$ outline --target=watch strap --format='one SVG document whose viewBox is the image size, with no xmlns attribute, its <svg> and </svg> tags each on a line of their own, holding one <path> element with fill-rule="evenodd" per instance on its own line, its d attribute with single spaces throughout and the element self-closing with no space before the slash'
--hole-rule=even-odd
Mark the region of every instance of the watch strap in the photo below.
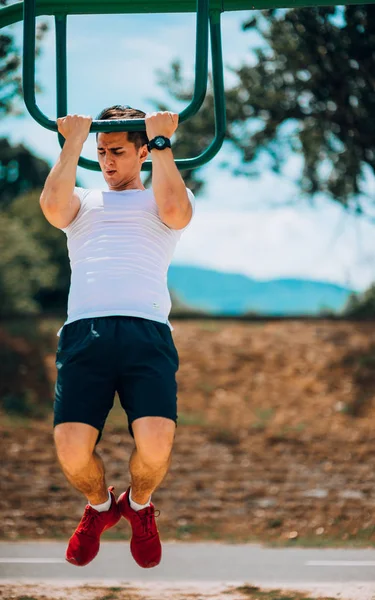
<svg viewBox="0 0 375 600">
<path fill-rule="evenodd" d="M 160 136 L 155 136 L 152 140 L 151 139 L 147 145 L 149 151 L 153 150 L 151 149 L 156 149 L 160 150 L 166 148 L 171 148 L 171 143 L 170 139 L 164 136 L 158 135 Z M 164 140 L 164 144 L 163 147 L 158 146 L 154 141 L 158 139 L 160 139 Z"/>
</svg>

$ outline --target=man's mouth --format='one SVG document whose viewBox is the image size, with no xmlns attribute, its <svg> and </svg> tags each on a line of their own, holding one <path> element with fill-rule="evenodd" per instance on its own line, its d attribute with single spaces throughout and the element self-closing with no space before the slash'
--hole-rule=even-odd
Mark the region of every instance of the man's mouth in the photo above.
<svg viewBox="0 0 375 600">
<path fill-rule="evenodd" d="M 113 170 L 106 170 L 106 174 L 111 176 L 112 175 L 117 171 Z"/>
</svg>

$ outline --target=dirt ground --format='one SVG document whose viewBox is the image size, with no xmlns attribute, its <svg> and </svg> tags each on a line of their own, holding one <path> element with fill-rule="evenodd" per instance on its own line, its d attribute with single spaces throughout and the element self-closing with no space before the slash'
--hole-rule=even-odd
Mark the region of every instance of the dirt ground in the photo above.
<svg viewBox="0 0 375 600">
<path fill-rule="evenodd" d="M 93 585 L 77 586 L 56 586 L 51 584 L 45 585 L 27 585 L 19 584 L 15 586 L 9 585 L 2 586 L 0 593 L 0 600 L 65 600 L 69 597 L 69 600 L 319 600 L 334 600 L 334 598 L 313 593 L 314 598 L 308 593 L 303 593 L 287 590 L 263 590 L 255 586 L 245 585 L 236 587 L 228 585 L 193 585 L 180 587 L 175 585 L 153 583 L 148 585 L 136 586 L 129 584 L 118 586 L 105 587 Z M 335 595 L 335 599 L 342 596 Z"/>
<path fill-rule="evenodd" d="M 316 321 L 243 322 L 211 320 L 173 321 L 174 339 L 180 355 L 179 386 L 179 422 L 170 472 L 152 498 L 160 513 L 158 524 L 163 540 L 194 540 L 208 539 L 318 545 L 325 544 L 375 545 L 375 323 Z M 66 483 L 57 463 L 52 442 L 51 415 L 55 369 L 56 333 L 63 321 L 49 318 L 24 322 L 0 323 L 0 394 L 2 413 L 0 429 L 1 479 L 0 510 L 3 517 L 0 539 L 69 537 L 83 513 L 84 500 Z M 108 484 L 114 485 L 119 495 L 128 484 L 127 461 L 133 446 L 121 409 L 116 405 L 106 426 L 99 450 L 106 464 Z M 118 526 L 105 534 L 106 538 L 129 538 L 128 526 L 123 519 Z M 11 414 L 18 401 L 18 417 Z"/>
</svg>

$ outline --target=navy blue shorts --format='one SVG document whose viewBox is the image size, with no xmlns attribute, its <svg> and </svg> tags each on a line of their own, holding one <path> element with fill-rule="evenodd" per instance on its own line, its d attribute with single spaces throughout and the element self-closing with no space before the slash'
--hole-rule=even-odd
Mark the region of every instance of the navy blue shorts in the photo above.
<svg viewBox="0 0 375 600">
<path fill-rule="evenodd" d="M 179 367 L 179 357 L 168 325 L 144 318 L 125 316 L 110 316 L 81 319 L 63 326 L 60 336 L 56 356 L 57 378 L 55 386 L 54 419 L 54 426 L 66 422 L 82 422 L 90 425 L 99 430 L 98 442 L 108 414 L 113 406 L 115 393 L 117 390 L 121 404 L 127 415 L 129 432 L 133 437 L 132 422 L 137 418 L 149 416 L 159 416 L 171 419 L 177 424 L 177 390 L 176 373 Z"/>
</svg>

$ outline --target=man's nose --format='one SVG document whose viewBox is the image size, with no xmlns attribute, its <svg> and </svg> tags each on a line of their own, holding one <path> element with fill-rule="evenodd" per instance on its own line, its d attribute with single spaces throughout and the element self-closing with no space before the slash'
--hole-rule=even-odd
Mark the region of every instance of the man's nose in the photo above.
<svg viewBox="0 0 375 600">
<path fill-rule="evenodd" d="M 114 159 L 112 155 L 109 153 L 105 153 L 104 160 L 104 166 L 111 165 L 114 163 Z"/>
</svg>

